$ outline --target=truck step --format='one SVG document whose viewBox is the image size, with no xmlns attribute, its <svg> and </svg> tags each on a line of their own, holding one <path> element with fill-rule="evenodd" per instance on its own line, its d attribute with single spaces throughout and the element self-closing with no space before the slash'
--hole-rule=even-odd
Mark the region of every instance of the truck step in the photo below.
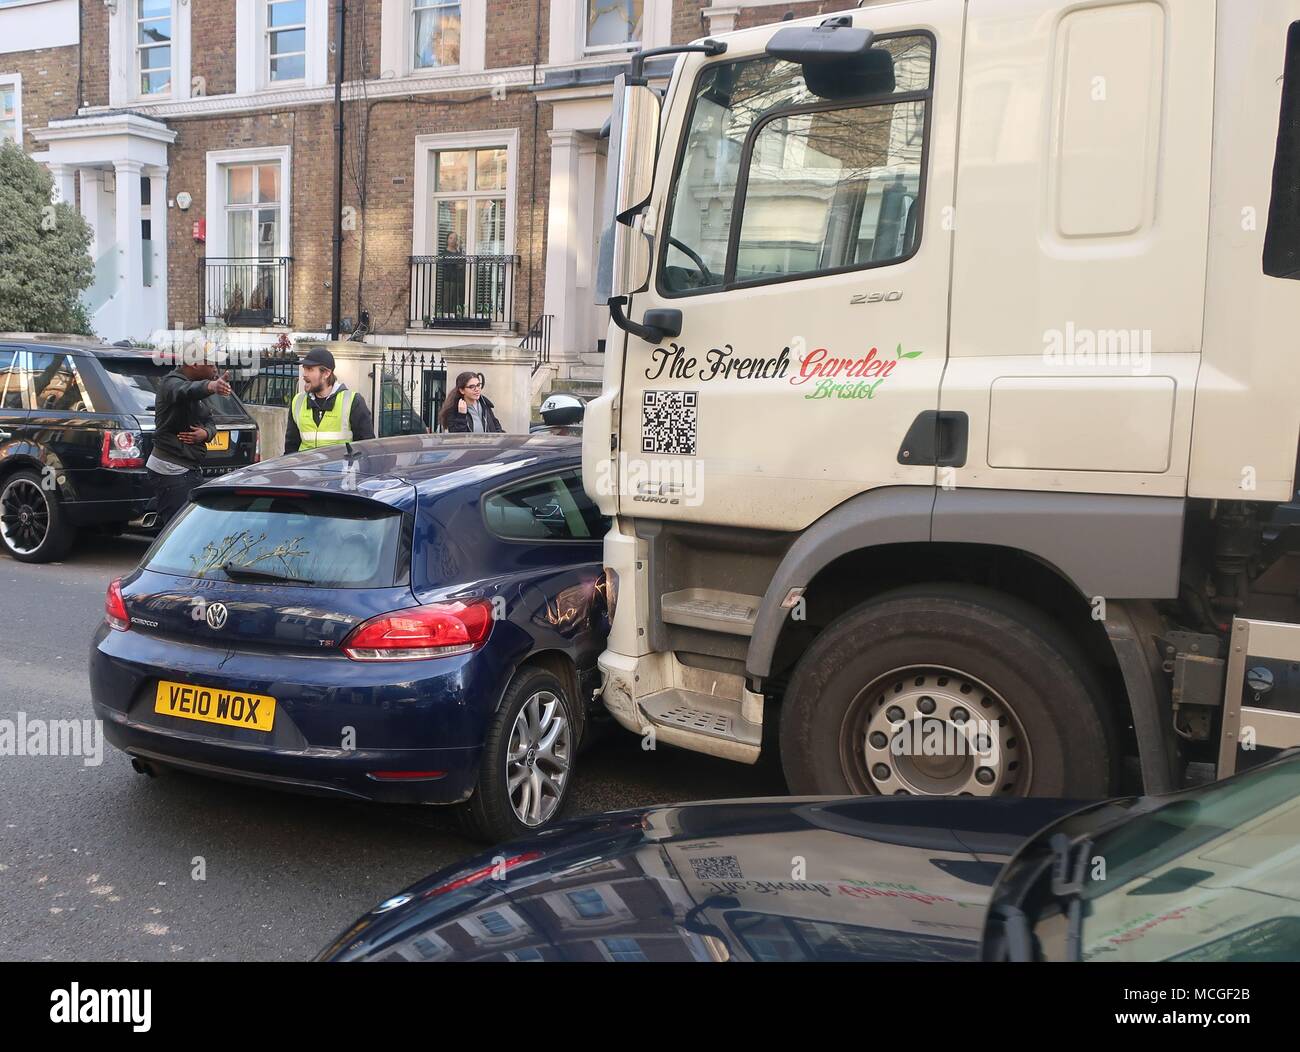
<svg viewBox="0 0 1300 1052">
<path fill-rule="evenodd" d="M 741 715 L 741 702 L 680 688 L 670 688 L 638 699 L 638 704 L 643 714 L 652 725 L 663 732 L 664 741 L 751 762 L 757 758 L 762 736 L 761 724 L 750 722 Z M 731 745 L 731 749 L 706 748 L 702 743 L 690 741 L 702 737 Z"/>
<path fill-rule="evenodd" d="M 661 615 L 664 622 L 736 635 L 748 636 L 752 634 L 761 599 L 757 596 L 708 588 L 690 588 L 662 595 Z"/>
</svg>

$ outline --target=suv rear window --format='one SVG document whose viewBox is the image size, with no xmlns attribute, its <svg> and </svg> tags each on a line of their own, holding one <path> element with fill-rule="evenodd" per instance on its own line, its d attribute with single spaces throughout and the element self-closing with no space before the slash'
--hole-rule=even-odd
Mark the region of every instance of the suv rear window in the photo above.
<svg viewBox="0 0 1300 1052">
<path fill-rule="evenodd" d="M 253 583 L 288 584 L 321 587 L 375 588 L 406 584 L 409 572 L 410 535 L 402 513 L 377 502 L 326 497 L 234 492 L 202 496 L 164 533 L 143 563 L 148 570 L 185 577 Z"/>
<path fill-rule="evenodd" d="M 100 358 L 100 362 L 121 405 L 121 411 L 138 415 L 152 415 L 155 410 L 156 394 L 162 379 L 172 369 L 146 360 L 123 358 Z M 246 420 L 249 416 L 235 397 L 212 395 L 207 400 L 207 405 L 215 418 Z"/>
</svg>

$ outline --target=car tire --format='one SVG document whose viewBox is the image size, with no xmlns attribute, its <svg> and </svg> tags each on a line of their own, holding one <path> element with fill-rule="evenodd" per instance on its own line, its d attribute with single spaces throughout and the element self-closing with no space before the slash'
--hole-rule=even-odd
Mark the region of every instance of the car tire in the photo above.
<svg viewBox="0 0 1300 1052">
<path fill-rule="evenodd" d="M 71 548 L 77 534 L 56 494 L 42 485 L 42 476 L 33 471 L 19 471 L 0 482 L 0 544 L 16 560 L 31 563 L 41 563 L 61 559 Z"/>
<path fill-rule="evenodd" d="M 579 723 L 574 719 L 575 703 L 565 685 L 552 673 L 537 667 L 525 667 L 510 682 L 487 730 L 475 791 L 469 801 L 461 807 L 461 825 L 470 836 L 493 844 L 544 828 L 560 816 L 568 800 L 578 743 Z"/>
<path fill-rule="evenodd" d="M 1118 764 L 1112 715 L 1081 652 L 1043 612 L 1004 595 L 980 588 L 930 586 L 889 593 L 841 616 L 823 631 L 798 662 L 782 704 L 780 734 L 782 765 L 792 794 L 833 794 L 1105 797 L 1112 789 Z M 936 748 L 921 747 L 931 729 Z"/>
</svg>

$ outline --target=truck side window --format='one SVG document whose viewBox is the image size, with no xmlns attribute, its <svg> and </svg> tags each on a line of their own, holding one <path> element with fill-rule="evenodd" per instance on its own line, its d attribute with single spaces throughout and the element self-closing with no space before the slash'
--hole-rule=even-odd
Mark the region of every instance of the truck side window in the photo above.
<svg viewBox="0 0 1300 1052">
<path fill-rule="evenodd" d="M 1266 276 L 1300 279 L 1300 21 L 1291 24 L 1288 30 L 1277 143 L 1272 182 L 1272 192 L 1263 253 L 1263 269 Z"/>
<path fill-rule="evenodd" d="M 668 296 L 721 289 L 743 281 L 765 280 L 845 266 L 866 266 L 903 258 L 914 249 L 927 99 L 932 81 L 933 40 L 927 35 L 915 33 L 878 38 L 876 46 L 891 52 L 894 75 L 893 89 L 854 99 L 822 100 L 807 87 L 799 65 L 763 55 L 705 66 L 697 80 L 685 139 L 670 197 L 657 287 Z M 748 175 L 750 202 L 737 201 L 743 174 Z M 743 210 L 744 225 L 735 222 L 735 210 Z M 750 156 L 746 174 L 741 171 L 747 151 Z M 729 250 L 738 242 L 728 272 Z"/>
<path fill-rule="evenodd" d="M 913 254 L 917 227 L 912 220 L 920 190 L 924 102 L 830 109 L 777 118 L 763 125 L 754 140 L 743 196 L 743 208 L 734 276 L 736 282 L 772 279 L 897 261 Z"/>
</svg>

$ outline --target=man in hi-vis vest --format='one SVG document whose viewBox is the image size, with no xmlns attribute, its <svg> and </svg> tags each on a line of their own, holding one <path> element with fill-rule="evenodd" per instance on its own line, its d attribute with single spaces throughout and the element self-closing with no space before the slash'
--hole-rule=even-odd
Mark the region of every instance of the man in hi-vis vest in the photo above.
<svg viewBox="0 0 1300 1052">
<path fill-rule="evenodd" d="M 375 438 L 371 414 L 362 397 L 335 378 L 335 360 L 331 352 L 323 347 L 312 347 L 300 362 L 303 391 L 297 393 L 291 402 L 285 437 L 285 452 L 289 453 Z"/>
</svg>

